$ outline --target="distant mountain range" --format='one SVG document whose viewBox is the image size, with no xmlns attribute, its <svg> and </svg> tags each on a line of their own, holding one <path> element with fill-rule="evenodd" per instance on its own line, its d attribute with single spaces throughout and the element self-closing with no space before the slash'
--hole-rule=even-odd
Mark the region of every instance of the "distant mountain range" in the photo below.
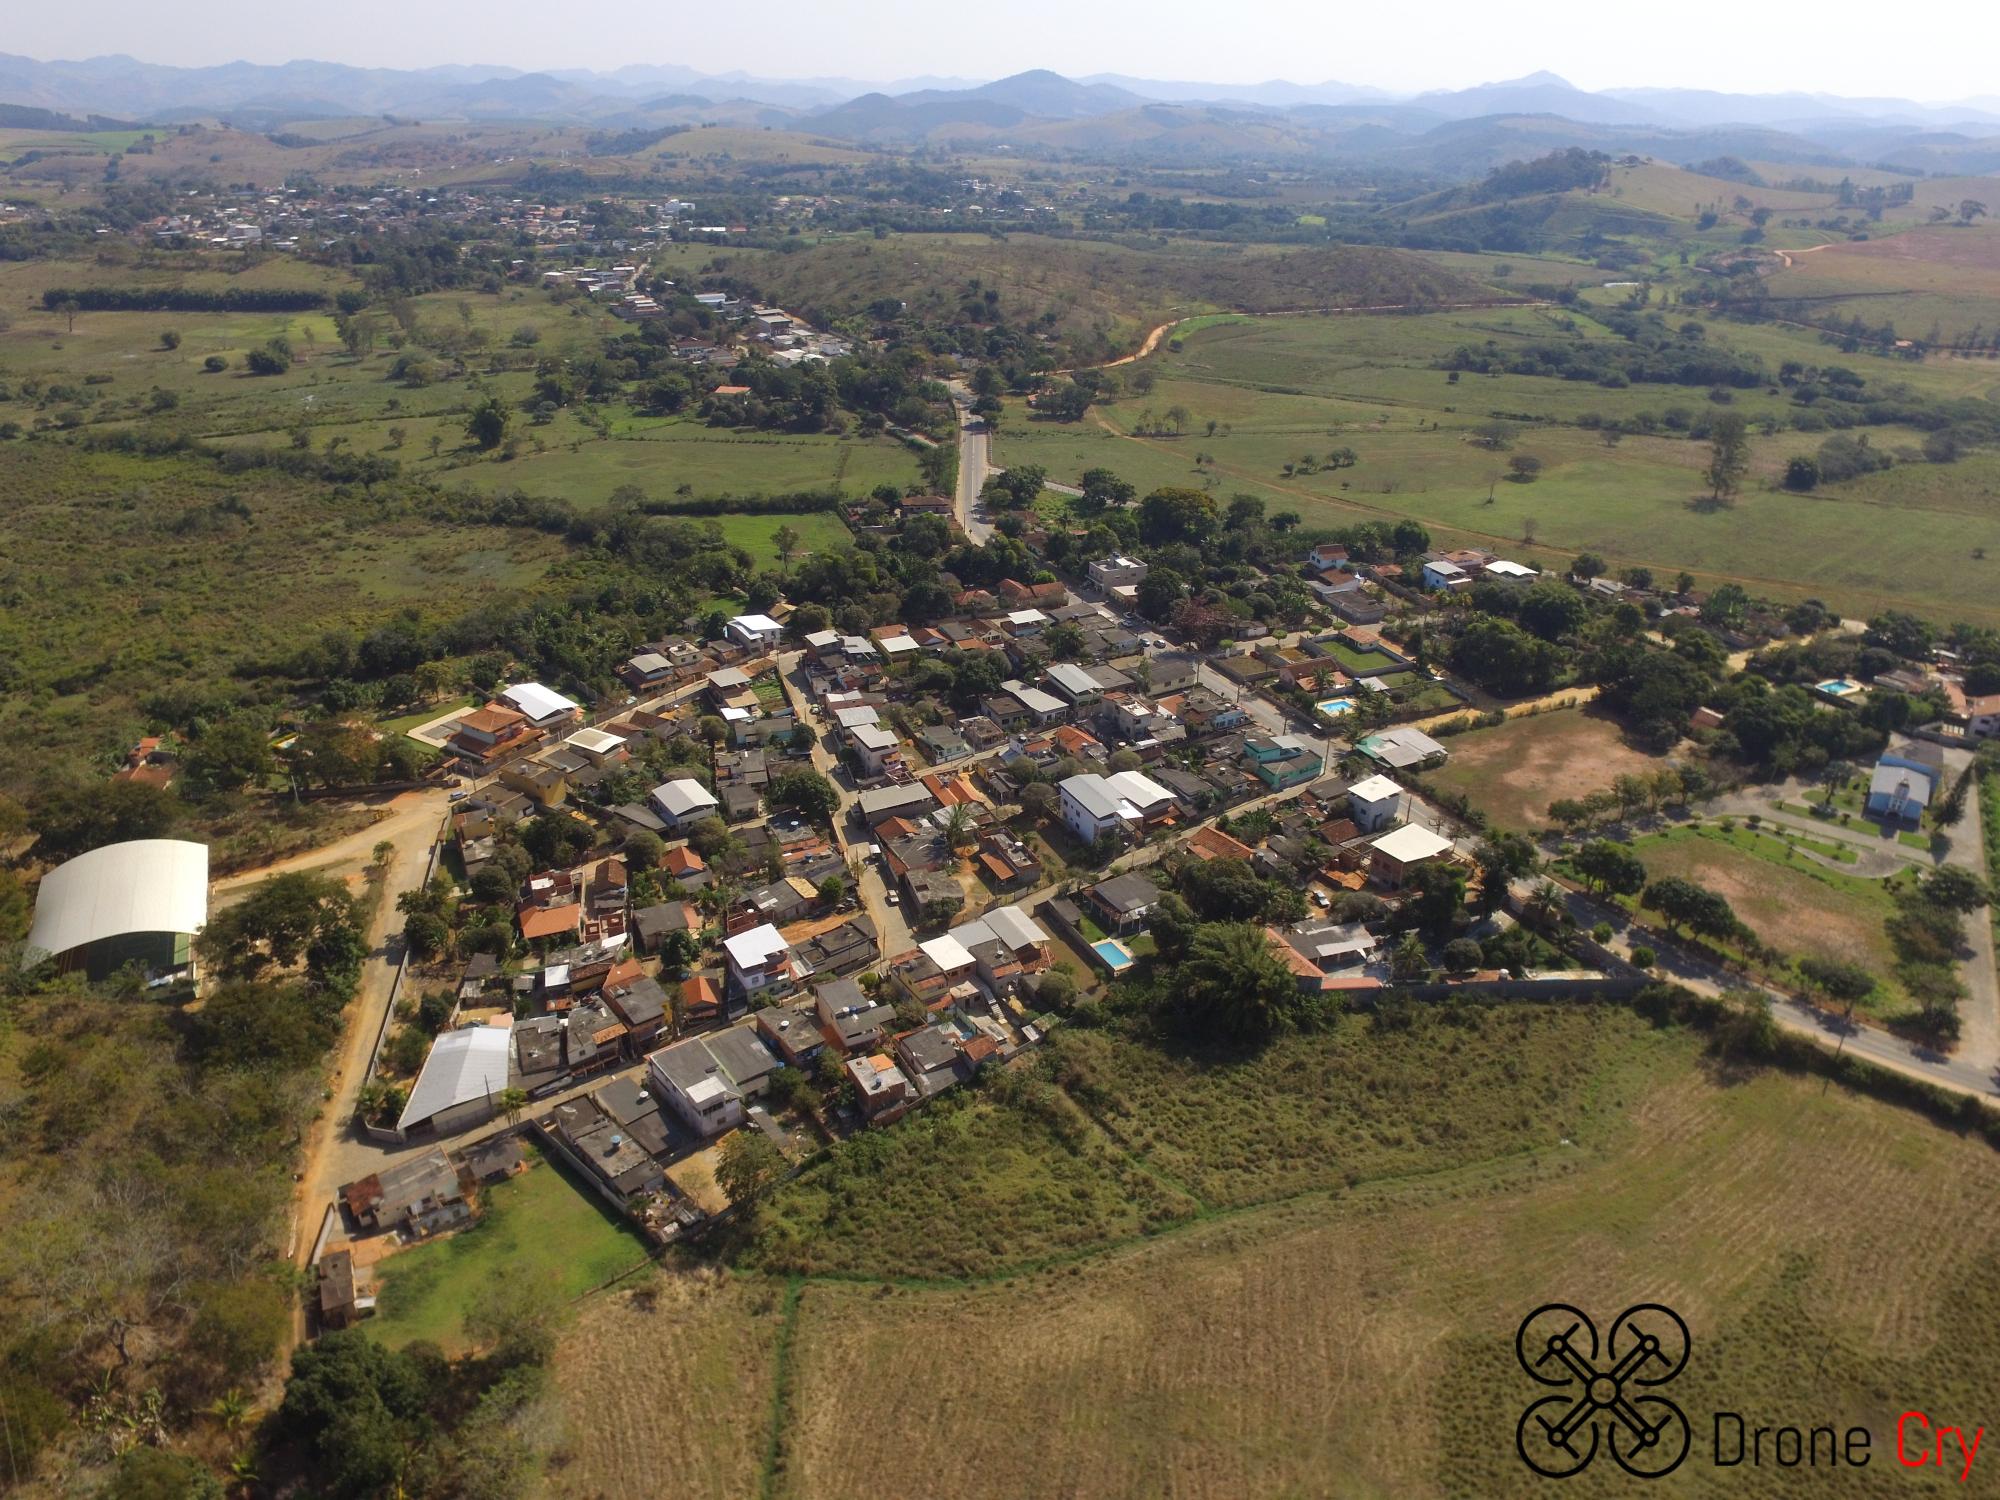
<svg viewBox="0 0 2000 1500">
<path fill-rule="evenodd" d="M 1153 162 L 1330 157 L 1459 175 L 1475 174 L 1512 157 L 1575 145 L 1691 163 L 1721 155 L 1811 163 L 1882 162 L 1933 171 L 1982 171 L 2000 157 L 2000 98 L 1941 104 L 1808 93 L 1736 94 L 1673 87 L 1582 91 L 1553 73 L 1402 97 L 1339 82 L 1225 85 L 1101 75 L 1075 79 L 1038 69 L 989 82 L 921 77 L 880 84 L 840 78 L 778 80 L 667 64 L 633 64 L 608 72 L 535 72 L 474 64 L 399 71 L 310 61 L 178 69 L 119 56 L 58 63 L 0 54 L 0 103 L 21 119 L 70 120 L 74 129 L 102 117 L 165 125 L 220 118 L 244 128 L 270 130 L 287 122 L 353 116 L 543 122 L 625 130 L 710 122 L 772 126 L 869 144 L 1010 147 L 1059 154 L 1118 153 Z"/>
</svg>

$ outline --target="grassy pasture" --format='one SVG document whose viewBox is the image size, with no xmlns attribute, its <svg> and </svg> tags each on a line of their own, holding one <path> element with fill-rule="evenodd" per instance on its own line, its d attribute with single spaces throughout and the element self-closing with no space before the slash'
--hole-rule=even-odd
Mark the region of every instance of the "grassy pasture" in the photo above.
<svg viewBox="0 0 2000 1500">
<path fill-rule="evenodd" d="M 995 443 L 996 461 L 1042 463 L 1060 483 L 1097 464 L 1113 468 L 1145 490 L 1167 483 L 1262 495 L 1271 509 L 1297 509 L 1312 527 L 1410 514 L 1440 532 L 1543 560 L 1587 550 L 1671 575 L 1685 567 L 1711 582 L 1731 578 L 1778 597 L 1815 595 L 1853 615 L 1899 606 L 1987 622 L 2000 619 L 1989 557 L 2000 557 L 2000 509 L 1993 462 L 1981 455 L 1955 466 L 1908 465 L 1801 496 L 1776 486 L 1787 458 L 1816 449 L 1823 435 L 1785 431 L 1753 439 L 1751 481 L 1732 509 L 1706 504 L 1706 444 L 1667 432 L 1607 442 L 1576 419 L 1710 410 L 1704 390 L 1642 385 L 1614 390 L 1544 377 L 1463 375 L 1454 385 L 1430 361 L 1460 343 L 1554 336 L 1547 309 L 1511 309 L 1408 317 L 1270 318 L 1211 327 L 1148 362 L 1156 383 L 1145 395 L 1131 391 L 1076 425 L 1028 421 L 1012 407 Z M 1895 362 L 1859 355 L 1843 358 L 1874 381 L 1901 381 L 1938 398 L 1981 394 L 2000 381 L 2000 367 L 1972 361 Z M 1824 360 L 1826 347 L 1789 329 L 1716 323 L 1707 337 L 1762 356 L 1773 369 L 1784 359 Z M 1285 477 L 1284 464 L 1350 446 L 1360 458 L 1354 467 Z M 1472 429 L 1502 413 L 1518 428 L 1509 452 L 1492 452 L 1472 441 Z M 1740 392 L 1731 407 L 1752 418 L 1791 415 L 1781 396 Z M 1192 415 L 1181 437 L 1139 437 L 1134 430 L 1179 405 Z M 1515 452 L 1540 458 L 1544 468 L 1533 484 L 1510 481 L 1506 462 Z M 1914 444 L 1918 434 L 1889 428 L 1869 434 L 1884 449 Z M 1543 550 L 1523 549 L 1529 526 Z"/>
<path fill-rule="evenodd" d="M 1452 736 L 1447 742 L 1449 757 L 1444 766 L 1425 774 L 1426 784 L 1465 795 L 1499 826 L 1520 832 L 1548 827 L 1547 805 L 1558 798 L 1578 798 L 1607 787 L 1621 774 L 1645 774 L 1666 762 L 1626 746 L 1615 722 L 1577 709 L 1510 718 L 1505 724 Z"/>
<path fill-rule="evenodd" d="M 1891 320 L 1905 337 L 1926 338 L 1934 324 L 1946 340 L 1967 335 L 1977 325 L 1989 336 L 2000 329 L 2000 229 L 1978 220 L 1970 229 L 1956 225 L 1917 228 L 1865 241 L 1840 242 L 1793 258 L 1792 267 L 1774 272 L 1767 284 L 1770 296 L 1814 299 L 1814 315 L 1858 316 L 1871 325 Z M 1987 180 L 1976 190 L 1963 191 L 1959 196 L 1986 197 L 2000 209 L 2000 180 Z"/>
</svg>

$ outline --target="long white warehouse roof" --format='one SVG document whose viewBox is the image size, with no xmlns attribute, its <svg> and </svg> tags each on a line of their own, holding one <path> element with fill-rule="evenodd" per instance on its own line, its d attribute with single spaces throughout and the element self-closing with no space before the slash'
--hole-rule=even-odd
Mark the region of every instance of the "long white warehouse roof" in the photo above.
<svg viewBox="0 0 2000 1500">
<path fill-rule="evenodd" d="M 406 1129 L 452 1107 L 503 1091 L 508 1087 L 512 1025 L 468 1027 L 443 1033 L 436 1039 L 399 1120 L 399 1128 Z"/>
<path fill-rule="evenodd" d="M 198 934 L 206 923 L 209 851 L 203 843 L 151 838 L 104 846 L 73 858 L 42 878 L 28 946 L 53 956 L 108 938 L 137 933 Z"/>
</svg>

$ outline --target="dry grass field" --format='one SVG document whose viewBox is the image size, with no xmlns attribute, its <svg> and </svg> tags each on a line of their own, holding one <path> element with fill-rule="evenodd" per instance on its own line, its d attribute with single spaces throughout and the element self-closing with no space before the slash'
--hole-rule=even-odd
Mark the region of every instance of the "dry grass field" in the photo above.
<svg viewBox="0 0 2000 1500">
<path fill-rule="evenodd" d="M 1662 1299 L 1687 1318 L 1695 1357 L 1673 1393 L 1695 1421 L 1692 1459 L 1649 1495 L 1861 1496 L 1885 1493 L 1896 1412 L 1912 1404 L 1982 1419 L 2000 1368 L 1990 1340 L 1964 1336 L 2000 1313 L 2000 1156 L 1901 1110 L 1786 1074 L 1722 1070 L 1685 1033 L 1631 1033 L 1612 1109 L 1525 1152 L 1462 1171 L 1420 1174 L 1205 1217 L 1184 1228 L 982 1285 L 805 1278 L 796 1288 L 780 1373 L 771 1367 L 787 1282 L 738 1277 L 719 1289 L 666 1277 L 653 1313 L 611 1301 L 591 1308 L 563 1350 L 565 1367 L 599 1376 L 570 1415 L 570 1462 L 551 1486 L 563 1496 L 657 1493 L 930 1500 L 977 1496 L 1042 1497 L 1501 1497 L 1547 1493 L 1512 1453 L 1513 1424 L 1536 1389 L 1514 1367 L 1510 1343 L 1521 1316 L 1546 1299 L 1576 1303 L 1606 1322 L 1631 1301 Z M 1720 1408 L 1771 1423 L 1868 1425 L 1876 1459 L 1867 1470 L 1715 1469 L 1707 1414 Z M 1588 1497 L 1630 1493 L 1602 1462 L 1563 1491 Z M 1977 1469 L 1966 1495 L 1997 1492 Z"/>
<path fill-rule="evenodd" d="M 550 1491 L 577 1497 L 675 1496 L 677 1500 L 741 1500 L 756 1493 L 770 1425 L 770 1403 L 783 1300 L 781 1283 L 757 1278 L 661 1274 L 589 1301 L 559 1350 L 554 1383 L 565 1401 L 565 1430 L 551 1467 Z"/>
<path fill-rule="evenodd" d="M 1565 710 L 1513 719 L 1502 725 L 1455 736 L 1445 741 L 1450 755 L 1445 765 L 1425 776 L 1428 784 L 1465 795 L 1500 827 L 1523 831 L 1548 827 L 1548 805 L 1556 799 L 1581 797 L 1610 785 L 1618 775 L 1648 773 L 1666 762 L 1627 746 L 1615 722 L 1582 710 Z"/>
</svg>

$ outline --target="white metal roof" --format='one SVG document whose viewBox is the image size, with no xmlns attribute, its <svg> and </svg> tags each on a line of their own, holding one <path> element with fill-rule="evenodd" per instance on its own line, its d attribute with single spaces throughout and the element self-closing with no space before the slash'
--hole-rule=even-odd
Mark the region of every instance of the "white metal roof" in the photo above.
<svg viewBox="0 0 2000 1500">
<path fill-rule="evenodd" d="M 857 745 L 864 749 L 879 751 L 893 749 L 899 742 L 895 733 L 874 723 L 857 724 L 848 731 Z"/>
<path fill-rule="evenodd" d="M 1084 668 L 1073 663 L 1059 662 L 1048 667 L 1048 677 L 1060 687 L 1074 695 L 1086 695 L 1100 692 L 1100 686 L 1094 677 Z"/>
<path fill-rule="evenodd" d="M 1008 946 L 1015 949 L 1046 943 L 1050 940 L 1048 934 L 1018 906 L 991 908 L 982 918 L 987 927 Z"/>
<path fill-rule="evenodd" d="M 1402 796 L 1402 787 L 1384 775 L 1375 774 L 1349 788 L 1349 798 L 1368 803 L 1376 803 Z"/>
<path fill-rule="evenodd" d="M 75 857 L 45 875 L 39 889 L 29 941 L 30 948 L 54 956 L 106 938 L 136 933 L 200 933 L 206 922 L 208 882 L 208 847 L 202 843 L 150 838 L 105 846 Z"/>
<path fill-rule="evenodd" d="M 731 619 L 728 624 L 745 633 L 766 634 L 781 633 L 782 627 L 779 623 L 767 615 L 758 613 L 740 615 Z"/>
<path fill-rule="evenodd" d="M 787 951 L 790 946 L 774 925 L 766 923 L 725 939 L 723 945 L 731 961 L 741 970 L 758 967 L 776 953 Z"/>
<path fill-rule="evenodd" d="M 973 960 L 972 955 L 958 939 L 948 933 L 919 944 L 921 951 L 933 961 L 940 969 L 948 972 L 957 969 L 972 966 Z"/>
<path fill-rule="evenodd" d="M 1072 799 L 1094 818 L 1115 818 L 1119 812 L 1118 800 L 1103 776 L 1093 773 L 1082 773 L 1064 779 L 1059 785 L 1060 791 Z"/>
<path fill-rule="evenodd" d="M 406 1129 L 449 1108 L 504 1091 L 509 1085 L 511 1022 L 498 1025 L 469 1027 L 439 1035 L 426 1061 L 399 1120 L 399 1128 Z"/>
<path fill-rule="evenodd" d="M 651 794 L 652 800 L 675 817 L 681 817 L 698 808 L 719 806 L 718 800 L 700 782 L 690 778 L 683 778 L 657 786 Z"/>
<path fill-rule="evenodd" d="M 500 699 L 532 720 L 538 721 L 576 710 L 579 705 L 538 683 L 529 682 L 506 688 L 500 695 Z"/>
<path fill-rule="evenodd" d="M 1104 779 L 1113 795 L 1130 802 L 1143 810 L 1173 799 L 1173 793 L 1140 772 L 1127 770 L 1111 774 Z"/>
<path fill-rule="evenodd" d="M 1017 626 L 1047 622 L 1048 616 L 1038 609 L 1028 608 L 1008 613 L 1007 618 L 1009 623 Z"/>
<path fill-rule="evenodd" d="M 1401 863 L 1411 863 L 1434 857 L 1453 847 L 1451 841 L 1429 829 L 1416 824 L 1405 824 L 1374 841 L 1373 848 Z"/>
<path fill-rule="evenodd" d="M 835 717 L 841 729 L 852 730 L 864 726 L 877 724 L 879 720 L 878 710 L 872 706 L 864 706 L 840 709 L 835 712 Z"/>
</svg>

